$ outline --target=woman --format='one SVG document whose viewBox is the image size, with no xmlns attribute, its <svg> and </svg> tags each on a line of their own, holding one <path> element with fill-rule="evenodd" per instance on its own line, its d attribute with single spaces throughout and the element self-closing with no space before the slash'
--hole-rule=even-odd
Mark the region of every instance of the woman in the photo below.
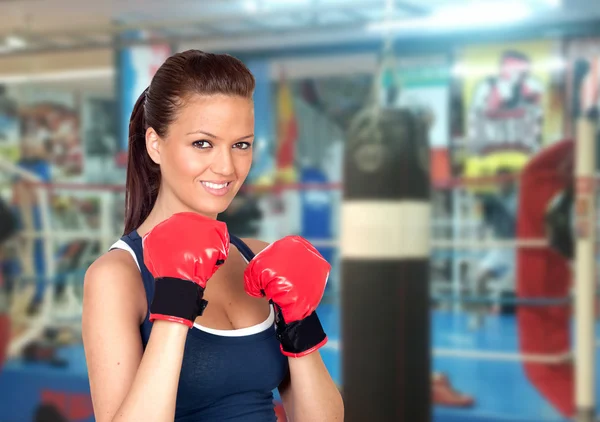
<svg viewBox="0 0 600 422">
<path fill-rule="evenodd" d="M 290 236 L 270 245 L 256 240 L 243 241 L 228 233 L 225 224 L 216 220 L 217 215 L 225 210 L 241 187 L 251 167 L 254 123 L 253 104 L 254 77 L 241 62 L 227 55 L 216 55 L 193 50 L 173 55 L 157 71 L 148 89 L 141 95 L 131 113 L 127 181 L 125 234 L 111 250 L 95 261 L 86 272 L 84 288 L 83 337 L 96 421 L 275 421 L 272 391 L 278 387 L 289 420 L 310 422 L 344 420 L 341 397 L 316 350 L 327 341 L 314 310 L 325 286 L 329 265 L 303 240 Z"/>
</svg>

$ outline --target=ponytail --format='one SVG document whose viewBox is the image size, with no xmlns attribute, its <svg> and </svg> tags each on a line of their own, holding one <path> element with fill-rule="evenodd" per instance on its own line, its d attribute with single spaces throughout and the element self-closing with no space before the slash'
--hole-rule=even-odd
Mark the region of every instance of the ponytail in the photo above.
<svg viewBox="0 0 600 422">
<path fill-rule="evenodd" d="M 137 100 L 132 112 L 129 125 L 129 142 L 127 164 L 125 203 L 125 215 L 124 234 L 128 234 L 139 227 L 148 216 L 156 200 L 160 181 L 160 170 L 158 165 L 152 161 L 146 150 L 145 134 L 147 127 L 145 113 L 146 98 L 148 89 L 146 89 Z"/>
</svg>

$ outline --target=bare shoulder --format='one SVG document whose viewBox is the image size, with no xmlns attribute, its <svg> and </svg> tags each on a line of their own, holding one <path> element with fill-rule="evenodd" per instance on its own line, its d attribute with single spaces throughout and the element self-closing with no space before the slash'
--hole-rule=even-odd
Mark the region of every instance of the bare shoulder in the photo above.
<svg viewBox="0 0 600 422">
<path fill-rule="evenodd" d="M 249 248 L 256 254 L 263 250 L 264 249 L 269 245 L 269 243 L 258 239 L 248 238 L 242 238 L 241 240 L 248 245 Z"/>
<path fill-rule="evenodd" d="M 129 253 L 125 250 L 115 249 L 102 255 L 93 262 L 87 270 L 85 276 L 84 284 L 96 283 L 96 280 L 102 280 L 102 284 L 111 282 L 107 280 L 116 280 L 115 276 L 126 277 L 139 277 L 139 271 L 137 265 Z"/>
<path fill-rule="evenodd" d="M 89 311 L 95 305 L 106 306 L 107 302 L 116 304 L 129 303 L 128 310 L 143 319 L 145 312 L 145 294 L 138 267 L 129 252 L 123 250 L 115 249 L 102 255 L 94 261 L 86 271 L 84 279 L 84 313 L 86 304 Z"/>
</svg>

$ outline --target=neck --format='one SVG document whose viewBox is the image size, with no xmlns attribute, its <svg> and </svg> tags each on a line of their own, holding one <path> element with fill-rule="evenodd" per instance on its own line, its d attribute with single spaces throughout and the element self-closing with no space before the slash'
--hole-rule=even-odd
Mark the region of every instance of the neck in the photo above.
<svg viewBox="0 0 600 422">
<path fill-rule="evenodd" d="M 151 211 L 145 221 L 140 226 L 138 229 L 138 235 L 143 236 L 156 225 L 169 218 L 174 214 L 184 212 L 193 212 L 201 214 L 212 219 L 216 219 L 218 215 L 210 215 L 198 212 L 182 203 L 175 195 L 167 193 L 162 189 L 160 189 L 155 203 Z"/>
</svg>

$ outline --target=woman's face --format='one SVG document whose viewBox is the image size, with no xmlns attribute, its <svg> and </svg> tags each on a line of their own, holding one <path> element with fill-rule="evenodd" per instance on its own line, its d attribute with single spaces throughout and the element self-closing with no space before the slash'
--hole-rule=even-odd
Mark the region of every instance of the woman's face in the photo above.
<svg viewBox="0 0 600 422">
<path fill-rule="evenodd" d="M 194 95 L 184 103 L 175 121 L 170 125 L 166 138 L 160 139 L 150 128 L 146 135 L 148 150 L 152 158 L 160 165 L 162 178 L 160 195 L 167 201 L 167 206 L 172 212 L 187 211 L 194 211 L 214 218 L 228 207 L 248 175 L 252 161 L 252 144 L 254 140 L 254 110 L 252 100 L 236 96 L 217 95 L 207 96 Z"/>
</svg>

